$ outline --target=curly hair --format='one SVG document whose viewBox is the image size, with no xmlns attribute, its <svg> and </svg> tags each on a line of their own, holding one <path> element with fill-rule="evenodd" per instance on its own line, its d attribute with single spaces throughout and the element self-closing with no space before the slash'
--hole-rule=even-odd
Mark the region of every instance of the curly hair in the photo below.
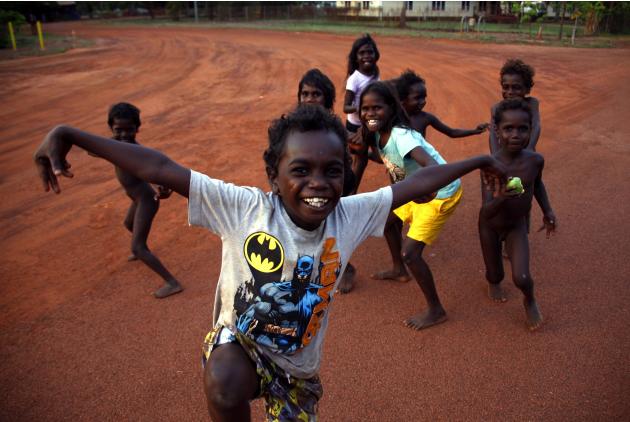
<svg viewBox="0 0 630 422">
<path fill-rule="evenodd" d="M 389 107 L 392 112 L 391 118 L 386 124 L 385 128 L 389 131 L 395 126 L 402 127 L 409 127 L 409 119 L 407 115 L 400 104 L 397 94 L 391 82 L 377 81 L 369 84 L 363 91 L 360 98 L 359 110 L 360 110 L 365 96 L 369 93 L 374 93 L 382 98 L 385 104 Z M 369 132 L 365 126 L 362 132 L 367 135 Z"/>
<path fill-rule="evenodd" d="M 535 69 L 529 65 L 525 64 L 522 60 L 518 59 L 508 59 L 501 68 L 500 75 L 501 81 L 505 74 L 511 74 L 520 75 L 522 79 L 528 94 L 534 85 L 533 79 L 535 75 Z"/>
<path fill-rule="evenodd" d="M 335 92 L 335 86 L 329 78 L 317 68 L 314 68 L 307 71 L 302 77 L 299 83 L 299 87 L 297 93 L 298 103 L 300 103 L 300 95 L 305 84 L 316 88 L 322 91 L 324 98 L 324 104 L 325 108 L 332 110 L 335 100 L 336 93 Z"/>
<path fill-rule="evenodd" d="M 272 121 L 268 129 L 269 146 L 263 154 L 267 176 L 271 179 L 277 176 L 279 162 L 285 147 L 286 141 L 290 133 L 295 131 L 299 132 L 324 131 L 332 132 L 339 138 L 344 150 L 344 196 L 354 189 L 354 175 L 351 168 L 352 161 L 347 145 L 346 131 L 340 119 L 319 105 L 306 104 L 299 105 L 292 112 Z"/>
<path fill-rule="evenodd" d="M 111 106 L 108 113 L 108 125 L 111 129 L 116 118 L 121 119 L 127 119 L 131 120 L 135 125 L 137 129 L 141 126 L 140 115 L 140 110 L 136 107 L 129 103 L 121 102 Z"/>
<path fill-rule="evenodd" d="M 530 107 L 525 100 L 521 99 L 508 99 L 502 101 L 498 103 L 494 110 L 492 118 L 494 123 L 496 127 L 498 127 L 505 112 L 511 110 L 521 110 L 527 113 L 529 117 L 529 122 L 531 126 L 532 112 Z"/>
<path fill-rule="evenodd" d="M 408 68 L 406 71 L 393 81 L 395 85 L 398 95 L 399 99 L 402 101 L 408 97 L 411 87 L 419 83 L 425 86 L 426 84 L 424 79 Z"/>
<path fill-rule="evenodd" d="M 359 49 L 364 45 L 369 44 L 373 47 L 375 55 L 375 64 L 380 59 L 380 54 L 375 42 L 370 35 L 366 33 L 361 37 L 355 40 L 348 56 L 347 77 L 349 77 L 354 71 L 358 69 L 358 65 L 357 54 Z M 379 68 L 375 65 L 375 74 L 378 78 L 379 72 Z"/>
</svg>

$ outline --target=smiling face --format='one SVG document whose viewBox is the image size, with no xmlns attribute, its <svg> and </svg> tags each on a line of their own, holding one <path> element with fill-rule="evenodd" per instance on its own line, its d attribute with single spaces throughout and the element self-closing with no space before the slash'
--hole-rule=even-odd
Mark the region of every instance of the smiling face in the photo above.
<svg viewBox="0 0 630 422">
<path fill-rule="evenodd" d="M 360 47 L 357 51 L 356 58 L 358 66 L 359 71 L 364 74 L 370 74 L 373 72 L 376 61 L 376 54 L 373 45 L 368 43 Z"/>
<path fill-rule="evenodd" d="M 530 137 L 530 116 L 526 111 L 518 109 L 507 110 L 502 113 L 501 119 L 496 129 L 498 138 L 502 148 L 509 152 L 518 152 L 522 150 L 528 145 Z"/>
<path fill-rule="evenodd" d="M 504 99 L 511 99 L 518 98 L 523 99 L 529 92 L 525 84 L 521 75 L 517 74 L 511 74 L 507 73 L 509 74 L 504 74 L 501 78 L 502 95 Z"/>
<path fill-rule="evenodd" d="M 288 134 L 277 168 L 277 174 L 270 179 L 274 193 L 279 195 L 290 218 L 297 226 L 307 230 L 315 230 L 333 210 L 342 194 L 344 178 L 344 148 L 343 143 L 333 131 L 320 131 L 300 132 L 294 131 Z"/>
<path fill-rule="evenodd" d="M 111 127 L 112 134 L 112 138 L 119 141 L 135 143 L 135 137 L 138 131 L 138 128 L 132 119 L 124 118 L 114 118 Z"/>
<path fill-rule="evenodd" d="M 305 83 L 302 87 L 300 92 L 299 99 L 300 104 L 316 104 L 326 108 L 324 94 L 321 89 L 311 85 Z"/>
<path fill-rule="evenodd" d="M 401 103 L 404 109 L 409 116 L 415 115 L 422 111 L 426 104 L 427 91 L 425 85 L 421 83 L 416 83 L 409 88 L 409 93 L 405 99 Z"/>
<path fill-rule="evenodd" d="M 360 112 L 362 122 L 364 123 L 370 132 L 374 132 L 381 131 L 387 128 L 387 124 L 391 119 L 393 111 L 391 109 L 381 96 L 372 91 L 363 95 Z"/>
</svg>

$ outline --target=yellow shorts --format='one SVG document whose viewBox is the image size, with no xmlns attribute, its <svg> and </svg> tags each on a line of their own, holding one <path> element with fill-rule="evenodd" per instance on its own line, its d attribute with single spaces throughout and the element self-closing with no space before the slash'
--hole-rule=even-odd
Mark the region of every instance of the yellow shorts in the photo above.
<svg viewBox="0 0 630 422">
<path fill-rule="evenodd" d="M 455 210 L 461 199 L 462 193 L 462 188 L 460 187 L 453 196 L 443 199 L 435 199 L 429 202 L 420 204 L 412 201 L 401 206 L 394 210 L 395 215 L 399 217 L 404 223 L 409 223 L 410 227 L 407 236 L 412 239 L 430 245 L 435 241 L 441 230 L 444 224 Z"/>
</svg>

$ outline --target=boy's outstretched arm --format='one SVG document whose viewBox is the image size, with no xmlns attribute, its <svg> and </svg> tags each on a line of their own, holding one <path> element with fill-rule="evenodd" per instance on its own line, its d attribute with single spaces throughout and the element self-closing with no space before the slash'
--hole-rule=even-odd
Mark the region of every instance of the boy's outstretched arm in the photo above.
<svg viewBox="0 0 630 422">
<path fill-rule="evenodd" d="M 497 160 L 490 156 L 480 156 L 448 164 L 428 166 L 420 169 L 402 181 L 393 185 L 392 188 L 393 195 L 392 210 L 414 199 L 430 194 L 438 190 L 458 178 L 476 169 L 481 169 L 485 172 L 484 176 L 484 180 L 494 180 L 496 183 L 505 184 L 506 178 L 506 170 L 504 165 Z"/>
<path fill-rule="evenodd" d="M 465 129 L 460 129 L 452 128 L 448 126 L 439 120 L 435 115 L 429 114 L 429 125 L 431 126 L 440 132 L 452 138 L 458 138 L 470 136 L 480 134 L 488 128 L 488 123 L 481 123 L 474 129 L 469 130 Z"/>
<path fill-rule="evenodd" d="M 173 190 L 186 197 L 189 193 L 190 170 L 181 166 L 159 151 L 137 145 L 120 142 L 88 133 L 71 127 L 60 125 L 49 132 L 34 155 L 34 159 L 45 190 L 49 191 L 51 187 L 56 194 L 60 192 L 58 176 L 74 177 L 70 170 L 70 165 L 65 158 L 73 145 L 83 148 L 89 153 L 94 154 L 108 161 L 139 178 L 147 182 L 164 186 Z"/>
<path fill-rule="evenodd" d="M 532 126 L 529 143 L 527 149 L 535 151 L 537 143 L 539 139 L 541 131 L 541 124 L 539 110 L 539 103 L 536 98 L 530 97 L 529 103 L 532 113 Z"/>
</svg>

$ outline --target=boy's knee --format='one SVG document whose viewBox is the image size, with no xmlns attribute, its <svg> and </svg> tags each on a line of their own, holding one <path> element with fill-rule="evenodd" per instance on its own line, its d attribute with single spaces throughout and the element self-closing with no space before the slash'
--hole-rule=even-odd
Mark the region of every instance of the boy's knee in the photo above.
<svg viewBox="0 0 630 422">
<path fill-rule="evenodd" d="M 407 265 L 412 264 L 421 260 L 422 260 L 422 251 L 417 248 L 412 248 L 404 247 L 401 253 L 401 255 L 403 262 Z"/>
<path fill-rule="evenodd" d="M 146 256 L 149 252 L 148 248 L 144 245 L 140 245 L 133 243 L 132 244 L 131 251 L 134 255 L 140 259 L 141 259 Z"/>
<path fill-rule="evenodd" d="M 524 273 L 515 273 L 512 275 L 514 284 L 520 289 L 525 289 L 529 288 L 533 285 L 533 281 L 530 274 L 528 273 L 522 272 Z"/>
<path fill-rule="evenodd" d="M 244 396 L 244 389 L 235 379 L 234 375 L 231 371 L 224 367 L 215 367 L 210 365 L 206 367 L 204 375 L 204 386 L 208 405 L 218 410 L 230 410 L 238 407 L 251 398 Z"/>
<path fill-rule="evenodd" d="M 503 271 L 491 270 L 487 270 L 486 273 L 486 278 L 489 283 L 493 284 L 497 284 L 501 282 L 505 276 Z"/>
</svg>

